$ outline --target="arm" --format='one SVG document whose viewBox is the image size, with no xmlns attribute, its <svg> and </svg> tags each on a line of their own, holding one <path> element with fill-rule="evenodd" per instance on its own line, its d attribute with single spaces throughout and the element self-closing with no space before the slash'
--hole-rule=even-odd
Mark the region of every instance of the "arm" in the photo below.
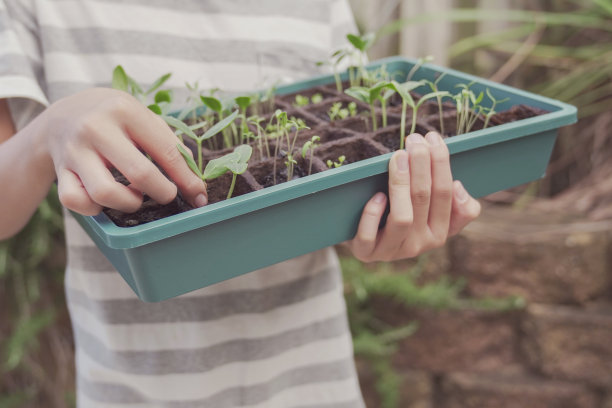
<svg viewBox="0 0 612 408">
<path fill-rule="evenodd" d="M 24 129 L 18 137 L 12 137 L 15 131 L 6 101 L 0 99 L 0 184 L 2 188 L 2 198 L 0 202 L 0 240 L 8 238 L 18 232 L 25 225 L 47 193 L 55 177 L 52 166 L 42 150 L 37 144 L 35 134 L 30 130 Z"/>
<path fill-rule="evenodd" d="M 355 257 L 365 262 L 378 261 L 389 261 L 415 257 L 431 249 L 445 245 L 448 237 L 456 234 L 480 214 L 480 203 L 467 193 L 460 182 L 452 180 L 448 148 L 438 133 L 430 132 L 424 138 L 416 133 L 407 138 L 406 149 L 395 152 L 389 163 L 389 198 L 382 193 L 376 194 L 365 206 L 355 238 L 347 243 Z M 388 201 L 390 205 L 390 211 L 385 227 L 379 230 L 379 225 Z"/>
<path fill-rule="evenodd" d="M 5 196 L 0 202 L 0 240 L 12 236 L 22 228 L 46 195 L 53 180 L 57 179 L 59 199 L 65 207 L 85 215 L 96 215 L 104 207 L 114 208 L 125 212 L 135 212 L 141 205 L 143 192 L 161 204 L 169 203 L 177 195 L 177 186 L 194 206 L 206 205 L 206 185 L 189 169 L 176 147 L 178 140 L 163 120 L 126 93 L 110 89 L 99 88 L 85 91 L 57 101 L 17 134 L 0 144 L 0 180 Z M 1 140 L 7 139 L 6 133 L 13 133 L 5 102 L 0 122 L 3 133 Z M 130 182 L 129 187 L 116 182 L 109 171 L 110 166 L 117 168 Z M 163 175 L 161 171 L 140 152 L 139 148 L 145 151 L 161 166 L 176 185 Z"/>
</svg>

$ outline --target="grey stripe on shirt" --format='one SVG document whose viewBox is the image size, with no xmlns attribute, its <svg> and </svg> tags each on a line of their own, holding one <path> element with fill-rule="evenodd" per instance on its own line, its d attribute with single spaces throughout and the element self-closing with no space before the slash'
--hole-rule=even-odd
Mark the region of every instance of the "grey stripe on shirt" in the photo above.
<svg viewBox="0 0 612 408">
<path fill-rule="evenodd" d="M 98 339 L 87 332 L 78 325 L 73 323 L 77 344 L 90 358 L 115 371 L 134 374 L 160 375 L 182 373 L 198 373 L 205 372 L 224 365 L 236 362 L 247 362 L 260 360 L 272 357 L 304 345 L 315 342 L 347 335 L 347 325 L 346 316 L 344 312 L 339 315 L 301 327 L 269 336 L 252 339 L 236 339 L 203 348 L 182 350 L 142 351 L 122 351 L 110 350 Z"/>
<path fill-rule="evenodd" d="M 67 289 L 68 304 L 78 305 L 92 312 L 105 324 L 119 324 L 210 321 L 237 314 L 262 313 L 284 306 L 290 305 L 340 288 L 341 284 L 334 273 L 335 267 L 327 267 L 315 275 L 308 275 L 292 281 L 258 290 L 244 290 L 198 297 L 194 296 L 176 298 L 157 303 L 145 303 L 137 299 L 93 300 L 87 297 L 85 293 L 72 289 Z"/>
<path fill-rule="evenodd" d="M 179 408 L 204 408 L 209 407 L 213 408 L 252 405 L 266 401 L 278 393 L 293 387 L 309 384 L 340 381 L 348 379 L 352 376 L 353 367 L 350 360 L 342 359 L 333 361 L 296 368 L 279 374 L 268 381 L 254 385 L 228 388 L 209 397 L 204 399 L 184 401 L 156 401 L 157 404 Z M 112 384 L 100 382 L 91 382 L 84 378 L 79 378 L 79 385 L 83 393 L 93 400 L 105 403 L 137 403 L 148 402 L 142 398 L 137 391 L 120 384 Z M 351 407 L 359 406 L 355 400 Z"/>
<path fill-rule="evenodd" d="M 100 3 L 129 4 L 165 9 L 212 14 L 222 13 L 227 14 L 250 16 L 271 16 L 292 17 L 326 23 L 330 21 L 329 6 L 329 0 L 285 0 L 281 3 L 276 0 L 229 0 L 175 0 L 171 1 L 165 0 L 95 0 Z M 68 0 L 52 0 L 58 2 Z"/>
</svg>

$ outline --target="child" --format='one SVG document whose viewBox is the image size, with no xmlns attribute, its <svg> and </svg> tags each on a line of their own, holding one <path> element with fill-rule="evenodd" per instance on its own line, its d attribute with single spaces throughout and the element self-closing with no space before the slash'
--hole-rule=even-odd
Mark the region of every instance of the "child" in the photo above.
<svg viewBox="0 0 612 408">
<path fill-rule="evenodd" d="M 264 80 L 274 78 L 304 78 L 314 73 L 316 61 L 325 59 L 332 50 L 341 46 L 346 32 L 356 32 L 347 0 L 176 0 L 0 0 L 0 33 L 3 37 L 0 59 L 0 182 L 4 191 L 0 206 L 0 240 L 20 231 L 56 179 L 62 205 L 85 215 L 97 214 L 104 206 L 130 212 L 138 209 L 144 192 L 162 204 L 174 199 L 178 188 L 195 207 L 207 204 L 205 185 L 190 171 L 175 148 L 176 137 L 160 119 L 127 94 L 108 88 L 113 67 L 121 63 L 128 73 L 147 84 L 164 72 L 173 72 L 169 85 L 175 88 L 175 100 L 183 101 L 183 82 L 198 80 L 201 89 L 219 88 L 230 92 L 257 89 Z M 341 277 L 335 252 L 328 248 L 154 305 L 141 302 L 67 212 L 65 218 L 68 255 L 66 291 L 76 342 L 77 395 L 79 407 L 358 407 L 363 406 L 352 358 L 351 338 L 345 315 Z M 389 197 L 379 192 L 366 204 L 356 237 L 347 244 L 357 258 L 366 261 L 403 259 L 441 245 L 478 215 L 480 207 L 451 176 L 446 145 L 436 133 L 409 136 L 407 151 L 395 152 L 390 163 Z M 129 188 L 113 181 L 107 167 L 116 166 L 131 182 Z M 148 152 L 166 171 L 171 182 L 138 151 L 137 146 Z M 388 199 L 391 210 L 385 229 L 377 229 Z"/>
</svg>

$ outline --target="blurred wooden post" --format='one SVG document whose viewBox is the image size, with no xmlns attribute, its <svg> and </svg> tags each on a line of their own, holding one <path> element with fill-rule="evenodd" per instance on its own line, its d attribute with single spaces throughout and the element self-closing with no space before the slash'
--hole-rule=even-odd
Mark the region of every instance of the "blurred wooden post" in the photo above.
<svg viewBox="0 0 612 408">
<path fill-rule="evenodd" d="M 406 56 L 415 58 L 424 57 L 430 55 L 434 56 L 434 63 L 438 65 L 448 65 L 448 48 L 452 41 L 452 24 L 442 21 L 430 23 L 410 25 L 405 27 L 400 34 L 400 54 Z M 453 0 L 431 0 L 425 1 L 403 0 L 401 5 L 400 18 L 410 18 L 416 15 L 426 13 L 435 13 L 445 11 L 451 9 L 453 5 Z"/>
</svg>

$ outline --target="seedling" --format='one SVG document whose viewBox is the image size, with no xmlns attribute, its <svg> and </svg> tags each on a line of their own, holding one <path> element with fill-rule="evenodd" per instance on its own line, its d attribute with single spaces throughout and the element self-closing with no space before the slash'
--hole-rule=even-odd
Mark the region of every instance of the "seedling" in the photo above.
<svg viewBox="0 0 612 408">
<path fill-rule="evenodd" d="M 352 87 L 346 90 L 345 93 L 352 97 L 368 104 L 369 104 L 373 131 L 376 131 L 378 127 L 374 103 L 378 100 L 382 101 L 380 106 L 384 106 L 383 102 L 382 93 L 383 90 L 390 86 L 390 82 L 380 82 L 369 88 L 361 87 Z M 382 113 L 384 126 L 386 124 L 386 111 L 384 108 Z"/>
<path fill-rule="evenodd" d="M 311 98 L 311 103 L 314 104 L 315 104 L 319 103 L 323 101 L 323 96 L 319 93 L 315 93 Z"/>
<path fill-rule="evenodd" d="M 263 152 L 264 144 L 265 141 L 265 146 L 267 157 L 270 157 L 270 153 L 268 140 L 268 136 L 266 132 L 261 125 L 261 123 L 265 119 L 256 115 L 247 118 L 247 123 L 255 127 L 257 131 L 257 135 L 253 137 L 258 141 L 258 149 L 260 153 L 260 157 L 262 160 L 264 156 Z"/>
<path fill-rule="evenodd" d="M 197 109 L 199 106 L 201 101 L 200 96 L 199 83 L 200 82 L 196 81 L 192 84 L 185 82 L 185 86 L 187 89 L 189 94 L 187 98 L 185 108 L 181 111 L 177 117 L 180 121 L 184 119 L 191 113 L 191 118 L 194 123 L 197 119 Z"/>
<path fill-rule="evenodd" d="M 171 73 L 167 73 L 156 79 L 146 91 L 143 91 L 142 87 L 131 77 L 127 74 L 121 65 L 117 65 L 113 71 L 111 88 L 124 91 L 129 93 L 145 105 L 147 105 L 147 99 L 153 92 L 157 91 L 154 96 L 154 103 L 148 105 L 148 108 L 160 116 L 164 110 L 161 106 L 168 105 L 172 99 L 172 94 L 170 90 L 162 90 L 156 91 L 171 77 Z"/>
<path fill-rule="evenodd" d="M 440 134 L 445 136 L 445 130 L 444 126 L 443 113 L 442 96 L 439 94 L 436 98 L 438 106 L 439 117 L 440 129 Z M 433 92 L 439 92 L 438 84 L 441 80 L 447 73 L 444 73 L 438 77 L 434 82 L 426 81 L 429 86 Z"/>
<path fill-rule="evenodd" d="M 367 50 L 375 43 L 376 37 L 374 33 L 367 33 L 361 36 L 353 34 L 347 34 L 346 38 L 353 46 L 357 52 L 358 56 L 358 75 L 355 79 L 355 85 L 352 81 L 350 86 L 361 85 L 361 79 L 367 80 L 368 76 L 368 72 L 365 68 L 365 61 L 367 58 Z"/>
<path fill-rule="evenodd" d="M 309 159 L 309 166 L 308 175 L 311 175 L 313 157 L 314 153 L 314 150 L 319 146 L 320 136 L 316 135 L 309 140 L 305 142 L 302 148 L 302 158 L 306 158 L 307 153 L 310 152 Z"/>
<path fill-rule="evenodd" d="M 414 133 L 416 129 L 417 117 L 418 110 L 423 103 L 432 98 L 447 96 L 451 96 L 447 91 L 438 92 L 433 92 L 422 96 L 416 103 L 412 97 L 410 91 L 424 85 L 425 81 L 409 81 L 402 84 L 392 80 L 391 84 L 392 88 L 402 97 L 402 111 L 400 131 L 400 149 L 403 149 L 406 135 L 405 131 L 406 115 L 407 108 L 409 105 L 412 109 L 412 123 L 410 133 Z"/>
<path fill-rule="evenodd" d="M 287 160 L 284 162 L 287 167 L 287 181 L 293 180 L 294 169 L 297 162 L 294 158 L 294 154 L 295 144 L 297 140 L 298 136 L 300 130 L 309 128 L 302 119 L 297 119 L 293 118 L 287 122 L 285 129 L 285 133 L 287 140 Z M 293 138 L 289 137 L 291 132 L 293 132 Z"/>
<path fill-rule="evenodd" d="M 316 63 L 317 66 L 328 65 L 332 67 L 334 78 L 336 84 L 336 88 L 338 92 L 343 92 L 342 82 L 338 68 L 341 62 L 348 56 L 350 56 L 350 50 L 346 49 L 339 49 L 331 54 L 330 58 L 327 62 L 321 61 Z"/>
<path fill-rule="evenodd" d="M 171 116 L 162 116 L 166 123 L 176 128 L 195 141 L 197 145 L 197 164 L 196 168 L 202 173 L 202 145 L 203 141 L 211 138 L 231 125 L 238 115 L 238 111 L 234 111 L 231 115 L 220 121 L 210 128 L 201 136 L 197 136 L 190 127 L 183 122 Z M 182 146 L 178 144 L 180 151 L 189 165 L 189 160 L 187 156 L 193 161 L 190 154 L 186 156 L 186 152 Z M 190 167 L 194 170 L 191 164 Z"/>
<path fill-rule="evenodd" d="M 328 168 L 337 168 L 342 166 L 346 159 L 347 158 L 343 155 L 342 155 L 338 157 L 337 161 L 327 160 L 326 165 L 327 163 Z"/>
<path fill-rule="evenodd" d="M 480 92 L 477 97 L 470 89 L 471 84 L 459 84 L 456 86 L 462 88 L 460 92 L 453 96 L 456 106 L 457 113 L 456 130 L 457 135 L 469 132 L 479 118 L 484 109 L 480 104 L 483 101 L 484 93 Z"/>
<path fill-rule="evenodd" d="M 347 106 L 349 112 L 349 116 L 352 117 L 356 116 L 357 114 L 357 104 L 354 102 L 350 102 Z"/>
<path fill-rule="evenodd" d="M 296 95 L 295 100 L 294 106 L 301 107 L 302 107 L 306 106 L 310 104 L 310 99 L 306 96 L 300 95 Z"/>
<path fill-rule="evenodd" d="M 496 100 L 491 93 L 488 87 L 485 91 L 489 98 L 492 102 L 492 106 L 490 108 L 486 109 L 487 112 L 485 118 L 485 122 L 483 128 L 486 129 L 492 116 L 493 116 L 497 113 L 495 110 L 496 105 L 505 102 L 509 100 L 511 98 L 505 98 L 501 100 Z"/>
<path fill-rule="evenodd" d="M 240 96 L 235 98 L 235 104 L 239 107 L 240 113 L 241 124 L 240 141 L 243 142 L 245 137 L 245 134 L 248 130 L 246 114 L 248 109 L 252 102 L 251 97 L 249 96 Z"/>
<path fill-rule="evenodd" d="M 412 68 L 407 75 L 406 80 L 408 81 L 412 80 L 413 77 L 416 73 L 421 67 L 423 65 L 426 63 L 432 62 L 434 59 L 434 57 L 430 55 L 429 56 L 423 57 L 418 59 L 416 63 Z"/>
<path fill-rule="evenodd" d="M 230 199 L 234 190 L 237 177 L 239 174 L 243 174 L 248 168 L 248 162 L 252 154 L 252 148 L 248 145 L 240 145 L 235 148 L 233 152 L 219 158 L 209 161 L 203 175 L 203 179 L 210 180 L 217 178 L 229 171 L 232 173 L 232 181 L 228 192 L 227 199 Z"/>
<path fill-rule="evenodd" d="M 328 113 L 329 119 L 333 122 L 338 119 L 344 119 L 348 117 L 350 113 L 348 108 L 342 108 L 342 104 L 341 102 L 337 102 L 332 105 L 327 113 Z"/>
</svg>

